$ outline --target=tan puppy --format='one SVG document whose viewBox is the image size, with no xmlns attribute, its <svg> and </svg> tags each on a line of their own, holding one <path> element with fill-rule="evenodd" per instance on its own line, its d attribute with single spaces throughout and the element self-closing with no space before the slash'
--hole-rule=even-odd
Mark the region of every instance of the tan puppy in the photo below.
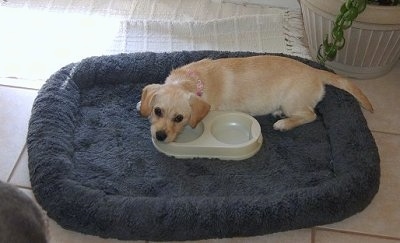
<svg viewBox="0 0 400 243">
<path fill-rule="evenodd" d="M 143 90 L 139 109 L 142 116 L 149 117 L 152 124 L 151 129 L 152 136 L 161 141 L 172 142 L 187 123 L 194 128 L 207 114 L 211 110 L 241 111 L 253 115 L 263 115 L 271 113 L 275 115 L 284 115 L 285 118 L 278 120 L 273 126 L 275 130 L 285 131 L 306 123 L 313 122 L 316 118 L 314 108 L 324 95 L 324 85 L 329 84 L 349 92 L 359 101 L 362 107 L 373 112 L 373 108 L 366 96 L 353 84 L 335 74 L 317 69 L 290 58 L 275 56 L 256 56 L 243 58 L 228 58 L 215 60 L 205 59 L 173 70 L 166 80 L 164 84 L 153 84 L 146 86 Z"/>
</svg>

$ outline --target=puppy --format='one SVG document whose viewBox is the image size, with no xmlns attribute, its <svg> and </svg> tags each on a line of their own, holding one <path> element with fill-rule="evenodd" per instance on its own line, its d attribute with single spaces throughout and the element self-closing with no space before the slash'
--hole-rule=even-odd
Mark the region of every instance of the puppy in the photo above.
<svg viewBox="0 0 400 243">
<path fill-rule="evenodd" d="M 185 125 L 189 124 L 193 129 L 205 117 L 210 110 L 237 111 L 243 112 L 253 115 L 264 115 L 270 113 L 284 117 L 273 124 L 273 129 L 285 131 L 313 121 L 317 118 L 314 109 L 318 102 L 323 98 L 325 84 L 333 85 L 350 93 L 360 102 L 361 106 L 373 113 L 372 105 L 364 94 L 353 84 L 335 74 L 314 68 L 290 58 L 275 56 L 255 56 L 242 58 L 227 58 L 215 60 L 206 59 L 183 66 L 172 71 L 163 84 L 150 84 L 143 89 L 139 109 L 142 116 L 149 117 L 151 124 L 151 135 L 159 141 L 169 142 L 173 141 Z"/>
<path fill-rule="evenodd" d="M 48 238 L 47 222 L 45 217 L 41 210 L 40 210 L 30 198 L 14 186 L 0 181 L 0 242 L 39 243 L 44 243 L 48 242 Z"/>
</svg>

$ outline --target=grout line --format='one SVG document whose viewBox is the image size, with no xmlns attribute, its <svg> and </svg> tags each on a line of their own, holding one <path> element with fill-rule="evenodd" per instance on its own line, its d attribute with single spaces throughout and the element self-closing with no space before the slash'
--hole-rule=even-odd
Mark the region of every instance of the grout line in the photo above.
<svg viewBox="0 0 400 243">
<path fill-rule="evenodd" d="M 46 81 L 45 79 L 32 79 L 26 78 L 10 77 L 6 77 L 0 76 L 0 86 L 15 88 L 18 88 L 30 90 L 39 90 Z"/>
<path fill-rule="evenodd" d="M 346 234 L 350 234 L 354 235 L 370 237 L 388 240 L 392 240 L 399 241 L 400 239 L 400 237 L 390 236 L 386 235 L 382 235 L 370 233 L 366 233 L 357 231 L 353 231 L 337 229 L 325 228 L 318 226 L 314 228 L 317 231 L 322 231 L 339 233 Z"/>
<path fill-rule="evenodd" d="M 26 186 L 16 185 L 18 184 L 8 183 L 11 184 L 19 188 L 19 189 L 23 189 L 32 191 L 32 188 Z"/>
<path fill-rule="evenodd" d="M 392 135 L 396 136 L 400 135 L 400 133 L 392 132 L 381 131 L 375 130 L 371 130 L 371 132 L 379 133 L 388 135 Z"/>
<path fill-rule="evenodd" d="M 26 142 L 22 148 L 21 152 L 20 152 L 18 157 L 9 176 L 7 180 L 7 181 L 9 184 L 11 179 L 15 173 L 17 167 L 20 162 L 20 161 L 25 150 L 27 146 L 26 144 Z"/>
<path fill-rule="evenodd" d="M 38 91 L 40 88 L 27 87 L 15 85 L 4 84 L 0 84 L 0 87 L 13 88 L 15 88 L 27 90 L 31 90 Z"/>
<path fill-rule="evenodd" d="M 316 240 L 316 229 L 317 228 L 313 227 L 311 229 L 311 243 L 316 243 L 315 238 Z"/>
</svg>

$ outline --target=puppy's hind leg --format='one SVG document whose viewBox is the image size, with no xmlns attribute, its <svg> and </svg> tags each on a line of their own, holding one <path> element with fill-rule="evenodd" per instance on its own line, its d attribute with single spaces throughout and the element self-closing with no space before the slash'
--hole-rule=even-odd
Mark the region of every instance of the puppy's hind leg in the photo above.
<svg viewBox="0 0 400 243">
<path fill-rule="evenodd" d="M 281 119 L 286 117 L 286 116 L 282 110 L 278 109 L 279 110 L 274 111 L 272 114 L 273 117 L 277 118 L 281 118 Z"/>
<path fill-rule="evenodd" d="M 276 130 L 283 131 L 287 131 L 291 129 L 304 124 L 309 123 L 315 120 L 317 116 L 316 115 L 313 109 L 313 108 L 308 107 L 306 108 L 296 110 L 293 112 L 283 112 L 286 114 L 287 118 L 281 119 L 274 123 L 273 128 Z"/>
</svg>

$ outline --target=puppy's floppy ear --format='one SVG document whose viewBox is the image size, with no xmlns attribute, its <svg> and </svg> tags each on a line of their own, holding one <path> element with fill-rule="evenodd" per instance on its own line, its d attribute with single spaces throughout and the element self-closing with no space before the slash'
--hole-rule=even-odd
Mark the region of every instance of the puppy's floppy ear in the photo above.
<svg viewBox="0 0 400 243">
<path fill-rule="evenodd" d="M 205 101 L 196 95 L 195 94 L 191 94 L 189 99 L 189 103 L 191 107 L 192 111 L 189 122 L 189 125 L 193 128 L 195 128 L 200 121 L 207 115 L 209 111 L 211 106 Z"/>
<path fill-rule="evenodd" d="M 141 98 L 140 104 L 141 102 L 140 109 L 140 114 L 145 117 L 147 117 L 151 114 L 152 108 L 152 107 L 151 103 L 155 94 L 159 89 L 162 86 L 159 84 L 152 84 L 145 86 L 144 89 L 143 88 Z"/>
</svg>

